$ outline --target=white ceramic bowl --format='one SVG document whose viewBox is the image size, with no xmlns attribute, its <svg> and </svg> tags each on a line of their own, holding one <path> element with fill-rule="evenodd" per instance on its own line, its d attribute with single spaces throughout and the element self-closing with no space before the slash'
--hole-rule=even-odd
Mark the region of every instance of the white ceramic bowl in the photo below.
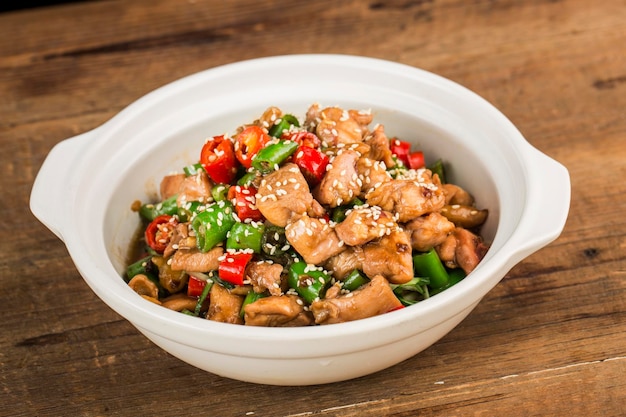
<svg viewBox="0 0 626 417">
<path fill-rule="evenodd" d="M 35 181 L 31 197 L 31 211 L 65 243 L 71 257 L 86 282 L 101 299 L 157 345 L 186 362 L 210 372 L 238 380 L 277 385 L 301 385 L 327 383 L 366 375 L 403 361 L 431 345 L 457 325 L 517 262 L 554 240 L 562 232 L 571 199 L 568 170 L 532 147 L 506 117 L 476 94 L 442 77 L 405 65 L 363 57 L 328 55 L 296 55 L 258 59 L 214 68 L 176 81 L 143 97 L 98 128 L 59 143 L 51 150 Z M 481 232 L 492 247 L 478 267 L 461 283 L 419 304 L 387 314 L 350 323 L 300 328 L 258 328 L 219 323 L 187 316 L 144 301 L 123 282 L 128 246 L 140 220 L 130 209 L 132 201 L 155 197 L 161 177 L 198 159 L 199 150 L 206 137 L 232 131 L 239 125 L 257 118 L 270 104 L 301 116 L 313 102 L 357 109 L 372 108 L 376 122 L 384 123 L 387 134 L 414 142 L 431 160 L 441 157 L 449 164 L 448 177 L 475 195 L 478 206 L 489 208 L 489 217 Z"/>
</svg>

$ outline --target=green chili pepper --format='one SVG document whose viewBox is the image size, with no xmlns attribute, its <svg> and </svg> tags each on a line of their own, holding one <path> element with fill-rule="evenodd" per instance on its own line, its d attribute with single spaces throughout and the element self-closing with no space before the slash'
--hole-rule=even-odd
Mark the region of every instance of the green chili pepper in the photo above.
<svg viewBox="0 0 626 417">
<path fill-rule="evenodd" d="M 254 180 L 258 177 L 260 173 L 258 171 L 254 170 L 253 171 L 249 171 L 247 172 L 242 176 L 240 178 L 237 182 L 237 185 L 243 186 L 247 186 L 251 185 Z"/>
<path fill-rule="evenodd" d="M 201 164 L 199 163 L 195 163 L 197 164 L 188 165 L 184 167 L 183 166 L 183 171 L 186 176 L 191 176 L 196 174 L 199 170 L 203 169 Z"/>
<path fill-rule="evenodd" d="M 251 249 L 256 253 L 260 253 L 265 227 L 263 224 L 242 223 L 235 223 L 229 232 L 226 244 L 226 249 L 233 249 L 237 250 L 242 249 Z"/>
<path fill-rule="evenodd" d="M 224 241 L 227 237 L 228 232 L 236 222 L 233 216 L 233 205 L 228 201 L 220 201 L 207 207 L 205 211 L 198 213 L 190 223 L 196 235 L 197 247 L 203 252 L 207 252 L 220 242 Z"/>
<path fill-rule="evenodd" d="M 178 210 L 177 201 L 177 195 L 174 195 L 161 202 L 155 204 L 151 203 L 146 204 L 142 205 L 139 211 L 140 216 L 144 218 L 149 221 L 153 220 L 160 215 L 166 214 L 169 215 L 173 215 L 177 214 Z"/>
<path fill-rule="evenodd" d="M 290 114 L 286 114 L 281 117 L 280 121 L 272 126 L 269 131 L 269 134 L 274 137 L 281 137 L 284 130 L 288 130 L 292 126 L 300 127 L 298 119 L 294 116 Z"/>
<path fill-rule="evenodd" d="M 390 284 L 393 291 L 401 303 L 405 306 L 413 305 L 427 298 L 430 296 L 428 288 L 429 280 L 428 278 L 415 277 L 408 282 L 403 284 Z"/>
<path fill-rule="evenodd" d="M 299 145 L 297 142 L 288 140 L 281 140 L 276 143 L 270 143 L 259 151 L 252 161 L 252 166 L 263 174 L 269 173 L 273 170 L 295 152 Z"/>
<path fill-rule="evenodd" d="M 150 276 L 154 277 L 155 271 L 158 276 L 158 268 L 151 262 L 152 255 L 149 255 L 131 264 L 127 268 L 126 273 L 126 277 L 125 281 L 128 282 L 136 275 L 140 274 L 144 274 L 150 278 Z M 159 279 L 151 279 L 154 281 Z"/>
<path fill-rule="evenodd" d="M 438 158 L 438 160 L 428 167 L 428 168 L 433 174 L 437 174 L 442 184 L 446 184 L 446 178 L 444 165 L 442 160 Z"/>
<path fill-rule="evenodd" d="M 448 273 L 441 262 L 437 253 L 434 248 L 426 252 L 413 256 L 413 260 L 414 272 L 416 276 L 425 277 L 429 278 L 429 286 L 434 289 L 445 287 L 449 281 Z"/>
<path fill-rule="evenodd" d="M 285 253 L 290 247 L 285 235 L 285 230 L 284 228 L 272 225 L 268 225 L 264 231 L 261 243 L 261 249 L 266 255 L 273 256 L 279 256 Z"/>
<path fill-rule="evenodd" d="M 305 262 L 301 261 L 292 264 L 289 269 L 288 276 L 288 280 L 289 286 L 295 290 L 305 301 L 306 303 L 310 304 L 317 299 L 323 297 L 327 289 L 331 284 L 331 278 L 326 272 L 313 265 L 310 265 Z"/>
<path fill-rule="evenodd" d="M 430 295 L 434 295 L 443 291 L 444 290 L 449 288 L 456 284 L 465 278 L 466 275 L 462 268 L 456 268 L 454 269 L 448 270 L 449 279 L 448 284 L 444 287 L 432 290 Z"/>
<path fill-rule="evenodd" d="M 364 285 L 370 281 L 369 279 L 362 274 L 359 270 L 355 269 L 343 279 L 343 284 L 342 288 L 346 289 L 350 291 L 353 291 Z"/>
<path fill-rule="evenodd" d="M 357 197 L 348 204 L 339 206 L 333 209 L 331 217 L 331 220 L 336 223 L 339 223 L 345 220 L 346 214 L 347 211 L 352 209 L 356 206 L 360 206 L 365 203 Z"/>
<path fill-rule="evenodd" d="M 249 304 L 251 304 L 262 298 L 267 297 L 267 293 L 257 293 L 253 291 L 249 291 L 244 299 L 244 300 L 240 310 L 240 316 L 243 318 L 245 314 L 245 307 Z"/>
<path fill-rule="evenodd" d="M 187 203 L 182 206 L 178 207 L 177 215 L 180 222 L 188 222 L 192 218 L 195 213 L 199 212 L 199 208 L 204 205 L 197 201 Z"/>
<path fill-rule="evenodd" d="M 216 202 L 221 201 L 223 201 L 227 199 L 227 195 L 230 187 L 226 184 L 216 184 L 211 190 L 212 197 Z"/>
</svg>

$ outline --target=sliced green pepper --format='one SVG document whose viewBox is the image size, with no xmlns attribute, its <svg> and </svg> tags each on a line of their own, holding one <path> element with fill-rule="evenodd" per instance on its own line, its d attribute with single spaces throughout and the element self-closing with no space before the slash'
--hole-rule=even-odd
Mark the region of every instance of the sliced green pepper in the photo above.
<svg viewBox="0 0 626 417">
<path fill-rule="evenodd" d="M 442 184 L 446 184 L 446 178 L 444 165 L 442 160 L 438 158 L 432 165 L 428 166 L 428 168 L 433 174 L 437 174 Z"/>
<path fill-rule="evenodd" d="M 261 243 L 261 249 L 266 255 L 273 256 L 279 256 L 285 253 L 290 247 L 285 234 L 285 229 L 281 227 L 272 225 L 268 225 L 264 231 Z"/>
<path fill-rule="evenodd" d="M 465 278 L 466 275 L 462 268 L 456 268 L 454 269 L 448 270 L 449 279 L 448 284 L 444 287 L 432 290 L 430 295 L 434 295 L 443 291 L 444 290 L 449 288 L 456 284 Z"/>
<path fill-rule="evenodd" d="M 298 119 L 294 116 L 290 114 L 286 114 L 281 117 L 280 121 L 272 126 L 269 131 L 269 134 L 274 137 L 281 137 L 283 131 L 288 130 L 293 126 L 300 127 Z"/>
<path fill-rule="evenodd" d="M 290 140 L 281 140 L 277 142 L 269 144 L 259 151 L 252 161 L 252 166 L 263 174 L 267 174 L 273 170 L 293 154 L 298 147 L 298 143 Z"/>
<path fill-rule="evenodd" d="M 204 205 L 197 201 L 187 203 L 182 206 L 178 207 L 177 215 L 180 222 L 189 222 L 195 213 L 199 212 L 199 208 Z"/>
<path fill-rule="evenodd" d="M 243 186 L 247 186 L 251 185 L 254 180 L 258 177 L 260 173 L 258 171 L 254 170 L 246 172 L 243 176 L 241 176 L 237 182 L 237 185 Z"/>
<path fill-rule="evenodd" d="M 257 293 L 253 291 L 249 291 L 244 299 L 244 300 L 240 310 L 240 316 L 243 318 L 245 314 L 245 307 L 249 304 L 251 304 L 262 298 L 267 297 L 267 293 Z"/>
<path fill-rule="evenodd" d="M 127 268 L 125 281 L 128 282 L 136 275 L 141 274 L 154 278 L 155 274 L 158 275 L 158 268 L 151 262 L 152 255 L 149 255 L 131 264 Z M 159 281 L 156 278 L 152 281 Z"/>
<path fill-rule="evenodd" d="M 206 208 L 206 210 L 197 214 L 192 221 L 191 225 L 196 235 L 197 247 L 203 252 L 207 252 L 219 243 L 225 240 L 229 231 L 236 222 L 233 216 L 233 205 L 228 201 L 219 201 Z"/>
<path fill-rule="evenodd" d="M 195 316 L 199 316 L 203 305 L 210 292 L 211 288 L 214 283 L 213 279 L 208 279 L 210 280 L 207 280 L 206 284 L 202 292 L 197 301 L 194 313 Z"/>
<path fill-rule="evenodd" d="M 214 201 L 218 202 L 219 201 L 223 201 L 227 199 L 228 192 L 230 187 L 226 184 L 216 184 L 211 190 L 212 197 Z"/>
<path fill-rule="evenodd" d="M 317 299 L 322 298 L 328 288 L 331 284 L 331 277 L 324 271 L 313 265 L 310 265 L 305 262 L 295 262 L 290 266 L 288 274 L 288 280 L 289 286 L 295 290 L 303 298 L 306 303 L 310 304 Z"/>
<path fill-rule="evenodd" d="M 177 214 L 178 210 L 177 201 L 177 195 L 174 195 L 161 202 L 154 204 L 152 203 L 144 204 L 140 207 L 139 212 L 140 216 L 149 221 L 153 220 L 160 215 L 166 214 L 169 215 L 173 215 Z"/>
<path fill-rule="evenodd" d="M 428 288 L 429 280 L 428 278 L 415 277 L 405 284 L 390 284 L 393 291 L 401 303 L 405 306 L 413 305 L 427 298 L 430 296 Z"/>
<path fill-rule="evenodd" d="M 429 286 L 434 289 L 445 287 L 449 281 L 448 273 L 441 262 L 437 253 L 434 248 L 426 252 L 413 256 L 414 275 L 429 278 Z"/>
<path fill-rule="evenodd" d="M 354 291 L 363 285 L 367 284 L 370 280 L 359 271 L 360 270 L 355 269 L 343 279 L 343 284 L 342 288 L 346 289 L 350 291 Z"/>
<path fill-rule="evenodd" d="M 188 165 L 182 168 L 185 175 L 186 177 L 191 176 L 197 174 L 199 170 L 203 169 L 201 163 L 195 163 L 197 164 Z"/>
<path fill-rule="evenodd" d="M 352 209 L 356 206 L 360 206 L 365 203 L 357 197 L 348 204 L 339 206 L 333 209 L 331 217 L 331 220 L 336 223 L 339 223 L 345 220 L 346 214 L 347 211 Z"/>
<path fill-rule="evenodd" d="M 242 223 L 235 223 L 229 232 L 225 248 L 238 250 L 243 249 L 251 249 L 256 253 L 260 253 L 265 227 L 263 224 Z"/>
</svg>

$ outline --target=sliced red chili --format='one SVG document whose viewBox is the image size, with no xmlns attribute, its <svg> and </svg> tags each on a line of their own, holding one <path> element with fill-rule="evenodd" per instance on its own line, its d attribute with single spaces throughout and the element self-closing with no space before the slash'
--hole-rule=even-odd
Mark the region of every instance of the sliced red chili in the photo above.
<svg viewBox="0 0 626 417">
<path fill-rule="evenodd" d="M 235 154 L 237 159 L 244 167 L 249 168 L 251 167 L 252 160 L 257 153 L 264 147 L 271 138 L 263 129 L 258 126 L 249 126 L 237 135 L 235 139 Z"/>
<path fill-rule="evenodd" d="M 390 140 L 390 150 L 405 166 L 409 165 L 408 157 L 410 150 L 411 145 L 409 142 L 403 141 L 394 138 Z"/>
<path fill-rule="evenodd" d="M 315 185 L 319 183 L 325 175 L 327 166 L 329 162 L 328 156 L 316 149 L 303 145 L 301 145 L 294 154 L 293 161 L 300 169 L 307 180 L 311 185 Z"/>
<path fill-rule="evenodd" d="M 199 279 L 195 277 L 190 275 L 189 277 L 187 291 L 187 295 L 191 297 L 199 297 L 202 293 L 207 283 L 205 280 Z"/>
<path fill-rule="evenodd" d="M 424 155 L 422 151 L 417 151 L 409 154 L 407 158 L 408 160 L 408 164 L 409 168 L 414 169 L 419 169 L 424 167 L 425 166 L 425 162 Z"/>
<path fill-rule="evenodd" d="M 222 135 L 209 138 L 201 150 L 200 162 L 212 180 L 218 183 L 229 183 L 234 179 L 236 172 L 236 160 L 233 147 L 233 143 Z"/>
<path fill-rule="evenodd" d="M 229 188 L 227 198 L 232 201 L 238 218 L 242 221 L 249 219 L 253 221 L 262 221 L 264 218 L 261 212 L 256 207 L 256 200 L 255 196 L 258 190 L 252 185 L 244 186 L 237 185 Z"/>
<path fill-rule="evenodd" d="M 300 145 L 318 149 L 321 145 L 321 140 L 314 133 L 305 131 L 297 131 L 295 132 L 287 132 L 282 135 L 282 139 L 289 140 L 296 142 Z"/>
<path fill-rule="evenodd" d="M 173 216 L 167 215 L 161 215 L 156 217 L 153 221 L 148 224 L 144 234 L 146 243 L 157 253 L 162 254 L 170 242 L 173 232 L 178 222 Z"/>
<path fill-rule="evenodd" d="M 232 253 L 228 252 L 224 255 L 224 259 L 220 263 L 218 269 L 219 277 L 223 280 L 236 285 L 244 285 L 246 267 L 253 256 L 253 253 L 243 252 L 238 252 Z"/>
</svg>

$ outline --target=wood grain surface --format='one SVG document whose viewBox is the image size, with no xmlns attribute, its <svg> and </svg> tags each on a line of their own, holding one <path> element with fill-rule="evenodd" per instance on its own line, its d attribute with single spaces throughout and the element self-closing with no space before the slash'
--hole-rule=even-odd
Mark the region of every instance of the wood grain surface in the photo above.
<svg viewBox="0 0 626 417">
<path fill-rule="evenodd" d="M 0 416 L 509 416 L 625 416 L 626 404 L 626 0 L 406 0 L 324 1 L 192 0 L 112 1 L 80 2 L 0 14 L 0 232 L 0 387 Z M 336 384 L 307 387 L 274 387 L 237 382 L 200 371 L 163 352 L 95 297 L 76 271 L 62 242 L 35 219 L 27 208 L 33 181 L 50 148 L 62 140 L 97 127 L 139 97 L 164 84 L 197 71 L 250 58 L 295 53 L 341 53 L 384 58 L 432 71 L 465 85 L 493 103 L 515 123 L 531 144 L 568 167 L 573 184 L 570 216 L 560 239 L 519 263 L 458 327 L 423 353 L 374 375 Z"/>
</svg>

